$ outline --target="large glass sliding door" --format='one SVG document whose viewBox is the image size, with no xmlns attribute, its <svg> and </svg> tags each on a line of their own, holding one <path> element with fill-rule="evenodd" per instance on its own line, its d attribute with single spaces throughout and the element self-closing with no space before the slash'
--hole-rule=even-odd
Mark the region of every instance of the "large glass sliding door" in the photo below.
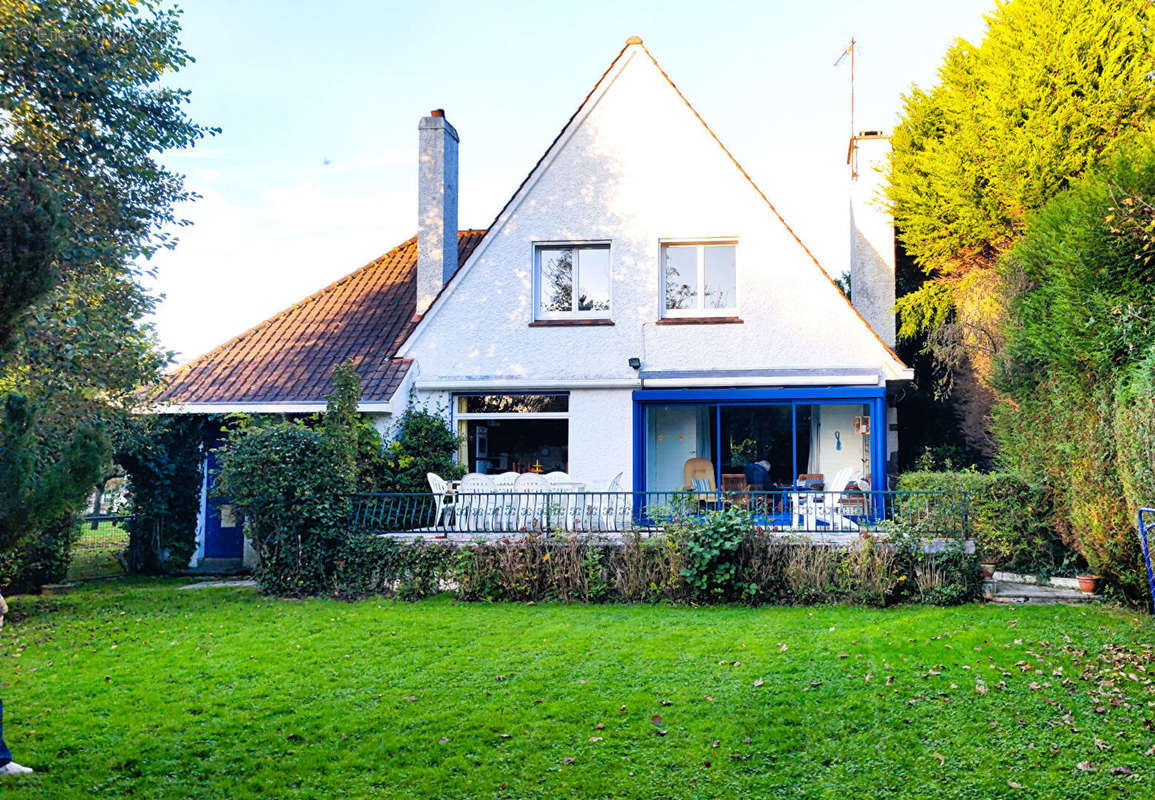
<svg viewBox="0 0 1155 800">
<path fill-rule="evenodd" d="M 677 491 L 685 488 L 685 464 L 692 459 L 704 459 L 714 463 L 714 448 L 718 410 L 715 406 L 679 404 L 664 406 L 652 406 L 646 409 L 646 486 L 649 491 L 662 492 Z"/>
<path fill-rule="evenodd" d="M 853 390 L 827 390 L 830 401 L 819 392 L 808 398 L 802 390 L 777 390 L 680 391 L 644 390 L 634 394 L 639 405 L 635 449 L 639 472 L 634 486 L 657 493 L 687 489 L 686 470 L 690 459 L 704 459 L 720 490 L 770 490 L 797 485 L 802 475 L 825 484 L 828 490 L 836 489 L 830 484 L 846 475 L 846 481 L 885 490 L 885 437 L 875 431 L 873 423 L 884 418 L 885 402 L 882 390 L 860 390 L 861 399 L 857 401 Z M 743 399 L 742 395 L 783 394 L 783 399 L 761 403 Z M 667 402 L 686 395 L 698 395 L 714 402 Z"/>
</svg>

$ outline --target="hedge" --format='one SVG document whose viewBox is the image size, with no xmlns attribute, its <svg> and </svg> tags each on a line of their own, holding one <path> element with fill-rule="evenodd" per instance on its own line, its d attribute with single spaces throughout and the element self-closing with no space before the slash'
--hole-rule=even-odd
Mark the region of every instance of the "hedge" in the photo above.
<svg viewBox="0 0 1155 800">
<path fill-rule="evenodd" d="M 1021 477 L 1006 472 L 984 473 L 973 470 L 958 471 L 916 471 L 903 474 L 899 479 L 898 488 L 904 491 L 924 491 L 965 492 L 967 496 L 969 530 L 983 559 L 991 559 L 1005 567 L 1021 571 L 1050 574 L 1074 571 L 1078 563 L 1073 554 L 1054 530 L 1050 494 L 1045 486 L 1030 483 Z"/>
</svg>

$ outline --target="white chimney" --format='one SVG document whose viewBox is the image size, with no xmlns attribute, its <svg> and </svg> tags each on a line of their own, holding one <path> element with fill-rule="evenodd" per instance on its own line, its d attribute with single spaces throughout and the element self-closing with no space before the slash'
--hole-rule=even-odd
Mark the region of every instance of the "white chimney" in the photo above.
<svg viewBox="0 0 1155 800">
<path fill-rule="evenodd" d="M 851 173 L 850 192 L 850 263 L 852 304 L 882 340 L 893 348 L 895 341 L 895 239 L 893 221 L 885 207 L 881 189 L 886 176 L 880 169 L 884 169 L 891 149 L 888 136 L 878 131 L 864 131 L 853 137 L 849 157 Z"/>
<path fill-rule="evenodd" d="M 440 290 L 456 271 L 458 259 L 457 234 L 458 176 L 458 157 L 459 135 L 446 118 L 442 109 L 436 109 L 419 122 L 417 273 L 416 314 L 421 315 L 426 311 Z"/>
</svg>

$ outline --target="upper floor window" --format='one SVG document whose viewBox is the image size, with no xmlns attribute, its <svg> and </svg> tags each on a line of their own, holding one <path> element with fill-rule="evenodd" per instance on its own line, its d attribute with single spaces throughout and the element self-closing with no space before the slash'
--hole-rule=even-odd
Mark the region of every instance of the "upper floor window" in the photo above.
<svg viewBox="0 0 1155 800">
<path fill-rule="evenodd" d="M 666 316 L 721 316 L 734 313 L 737 309 L 736 242 L 709 242 L 705 243 L 671 243 L 662 245 L 662 281 L 664 289 L 664 312 Z"/>
<path fill-rule="evenodd" d="M 608 244 L 591 244 L 587 245 L 540 245 L 535 248 L 536 319 L 593 318 L 608 318 L 610 314 L 610 249 Z"/>
</svg>

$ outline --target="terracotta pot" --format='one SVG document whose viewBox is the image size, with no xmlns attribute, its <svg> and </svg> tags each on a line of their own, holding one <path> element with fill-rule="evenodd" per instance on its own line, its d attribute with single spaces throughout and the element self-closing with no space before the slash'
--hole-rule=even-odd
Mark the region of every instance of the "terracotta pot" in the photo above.
<svg viewBox="0 0 1155 800">
<path fill-rule="evenodd" d="M 1078 575 L 1077 578 L 1079 585 L 1080 591 L 1090 594 L 1094 594 L 1096 590 L 1099 576 L 1095 575 Z"/>
<path fill-rule="evenodd" d="M 980 564 L 984 578 L 992 579 L 997 566 L 996 562 L 990 561 L 982 561 Z"/>
</svg>

